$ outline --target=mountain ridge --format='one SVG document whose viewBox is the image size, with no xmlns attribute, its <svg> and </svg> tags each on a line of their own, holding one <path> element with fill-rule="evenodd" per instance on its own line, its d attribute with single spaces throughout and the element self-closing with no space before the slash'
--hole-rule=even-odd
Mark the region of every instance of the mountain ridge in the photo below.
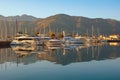
<svg viewBox="0 0 120 80">
<path fill-rule="evenodd" d="M 38 20 L 37 23 L 36 27 L 39 28 L 44 28 L 42 27 L 46 28 L 50 26 L 51 28 L 55 28 L 62 29 L 68 32 L 70 32 L 75 31 L 80 33 L 83 34 L 87 32 L 87 30 L 89 30 L 88 32 L 90 35 L 91 31 L 91 28 L 93 25 L 95 33 L 97 33 L 97 29 L 99 29 L 100 32 L 98 33 L 107 34 L 120 33 L 118 30 L 120 30 L 120 21 L 115 20 L 111 19 L 95 18 L 90 18 L 79 16 L 72 16 L 64 14 L 56 14 L 58 15 L 54 15 L 41 20 Z"/>
<path fill-rule="evenodd" d="M 9 16 L 7 17 L 0 15 L 0 20 L 7 20 L 9 21 L 11 17 L 14 22 L 17 20 L 19 24 L 23 27 L 31 28 L 32 27 L 36 29 L 36 32 L 41 31 L 39 30 L 44 29 L 48 30 L 46 32 L 51 29 L 51 30 L 55 32 L 56 31 L 61 32 L 59 31 L 65 30 L 65 31 L 70 33 L 74 32 L 78 32 L 80 34 L 87 34 L 85 33 L 91 34 L 91 29 L 93 26 L 94 30 L 94 34 L 99 34 L 97 33 L 104 34 L 112 34 L 117 33 L 115 34 L 120 34 L 120 21 L 112 19 L 95 18 L 91 18 L 80 16 L 72 16 L 65 14 L 58 14 L 50 16 L 46 18 L 38 18 L 28 15 L 24 14 L 20 16 L 19 15 L 17 16 Z M 0 26 L 4 26 L 2 25 L 0 25 Z M 1 22 L 2 24 L 2 21 Z"/>
</svg>

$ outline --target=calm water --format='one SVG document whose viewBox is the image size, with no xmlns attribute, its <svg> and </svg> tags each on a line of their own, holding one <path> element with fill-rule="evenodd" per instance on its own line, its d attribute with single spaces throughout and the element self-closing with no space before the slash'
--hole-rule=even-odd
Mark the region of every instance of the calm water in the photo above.
<svg viewBox="0 0 120 80">
<path fill-rule="evenodd" d="M 120 80 L 120 47 L 119 45 L 115 46 L 111 46 L 108 44 L 104 44 L 106 45 L 98 44 L 100 45 L 95 45 L 91 46 L 87 45 L 76 45 L 61 47 L 60 48 L 52 49 L 44 47 L 44 48 L 39 46 L 29 47 L 27 46 L 23 47 L 19 46 L 15 46 L 11 48 L 1 48 L 0 51 L 0 80 Z"/>
</svg>

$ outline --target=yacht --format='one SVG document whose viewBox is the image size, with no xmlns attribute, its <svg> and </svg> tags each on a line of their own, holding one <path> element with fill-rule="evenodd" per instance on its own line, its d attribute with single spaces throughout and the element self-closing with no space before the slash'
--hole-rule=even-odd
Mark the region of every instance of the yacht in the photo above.
<svg viewBox="0 0 120 80">
<path fill-rule="evenodd" d="M 57 39 L 51 39 L 49 40 L 45 43 L 47 47 L 60 47 L 62 45 L 61 40 Z"/>
<path fill-rule="evenodd" d="M 68 44 L 83 44 L 85 42 L 81 39 L 76 39 L 72 37 L 64 37 L 63 39 L 63 43 Z"/>
<path fill-rule="evenodd" d="M 31 45 L 29 46 L 36 45 L 42 45 L 43 43 L 42 41 L 41 43 L 40 37 L 34 36 L 22 35 L 23 36 L 18 36 L 14 38 L 12 42 L 11 41 L 10 45 Z"/>
</svg>

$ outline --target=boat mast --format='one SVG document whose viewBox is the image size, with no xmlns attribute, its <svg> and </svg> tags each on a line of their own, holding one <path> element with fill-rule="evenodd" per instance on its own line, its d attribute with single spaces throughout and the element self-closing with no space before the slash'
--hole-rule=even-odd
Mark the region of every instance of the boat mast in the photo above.
<svg viewBox="0 0 120 80">
<path fill-rule="evenodd" d="M 16 31 L 15 34 L 19 33 L 18 32 L 18 23 L 16 18 L 15 25 L 16 29 L 15 27 Z"/>
<path fill-rule="evenodd" d="M 4 20 L 4 32 L 3 33 L 5 34 L 4 37 L 5 35 L 4 40 L 7 40 L 7 29 L 6 20 Z"/>
<path fill-rule="evenodd" d="M 92 39 L 94 35 L 94 29 L 92 24 Z"/>
</svg>

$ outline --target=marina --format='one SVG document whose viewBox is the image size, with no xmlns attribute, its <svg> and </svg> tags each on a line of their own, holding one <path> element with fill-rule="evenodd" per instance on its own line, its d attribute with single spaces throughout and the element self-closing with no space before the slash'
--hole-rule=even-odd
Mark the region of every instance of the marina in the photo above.
<svg viewBox="0 0 120 80">
<path fill-rule="evenodd" d="M 0 80 L 120 80 L 120 14 L 120 0 L 0 0 Z"/>
<path fill-rule="evenodd" d="M 12 39 L 8 40 L 1 40 L 0 43 L 1 48 L 3 46 L 18 45 L 27 45 L 31 46 L 35 45 L 40 46 L 58 46 L 62 45 L 77 44 L 84 44 L 97 43 L 106 42 L 104 43 L 115 42 L 120 42 L 120 36 L 119 36 L 116 38 L 115 39 L 108 36 L 108 37 L 101 38 L 100 36 L 101 39 L 99 39 L 99 37 L 94 38 L 90 37 L 82 37 L 80 36 L 79 38 L 71 37 L 73 36 L 65 37 L 61 38 L 63 39 L 59 38 L 61 39 L 57 38 L 59 39 L 51 38 L 49 36 L 45 37 L 37 36 L 33 36 L 26 34 L 21 34 L 19 35 L 18 36 L 13 38 L 13 41 Z"/>
<path fill-rule="evenodd" d="M 120 53 L 119 55 L 120 49 L 120 38 L 119 34 L 113 34 L 105 36 L 103 35 L 96 35 L 92 33 L 92 37 L 90 34 L 86 36 L 87 35 L 79 34 L 74 34 L 68 35 L 67 31 L 61 30 L 61 32 L 54 32 L 50 31 L 42 33 L 40 31 L 37 33 L 28 33 L 25 29 L 25 32 L 18 32 L 17 27 L 14 32 L 14 35 L 9 35 L 9 38 L 7 33 L 0 35 L 6 35 L 5 37 L 1 36 L 0 43 L 0 79 L 5 80 L 25 80 L 27 79 L 32 80 L 36 79 L 41 80 L 80 80 L 80 79 L 85 80 L 95 80 L 99 78 L 101 80 L 105 79 L 106 80 L 119 80 L 120 78 L 117 74 L 120 74 L 119 67 L 120 67 L 119 63 L 120 59 Z M 7 77 L 4 76 L 7 75 Z M 103 76 L 105 77 L 100 77 Z"/>
</svg>

